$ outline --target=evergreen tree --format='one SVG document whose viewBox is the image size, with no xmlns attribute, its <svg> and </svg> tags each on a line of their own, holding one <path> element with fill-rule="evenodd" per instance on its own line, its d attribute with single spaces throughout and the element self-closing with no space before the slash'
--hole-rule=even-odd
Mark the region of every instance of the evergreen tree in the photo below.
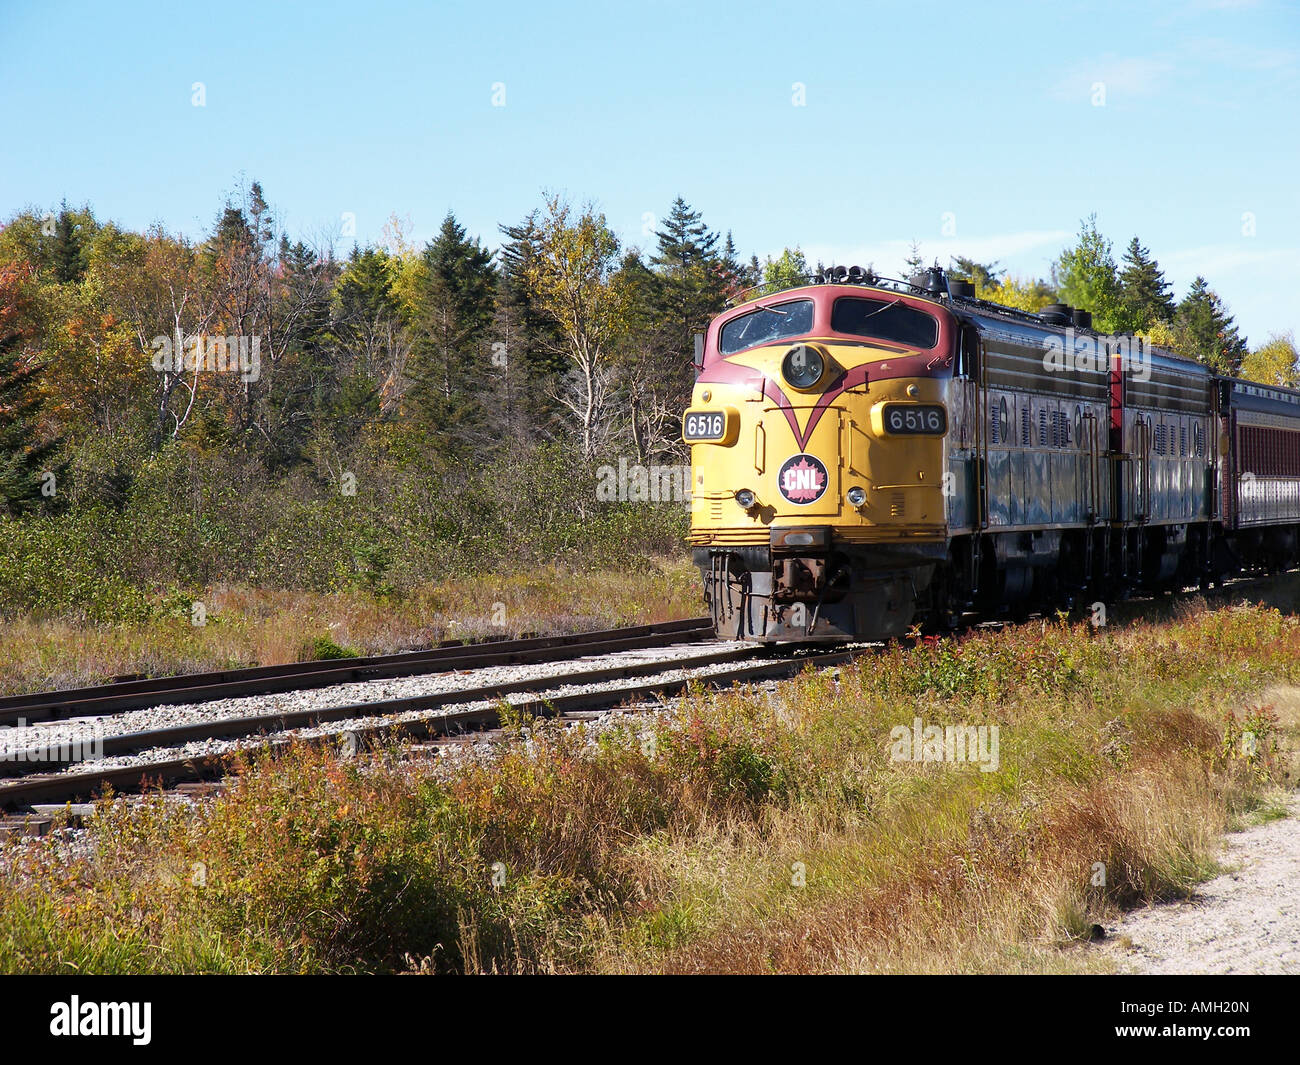
<svg viewBox="0 0 1300 1065">
<path fill-rule="evenodd" d="M 657 248 L 650 262 L 654 276 L 649 288 L 657 318 L 666 330 L 668 345 L 688 365 L 693 351 L 693 335 L 705 327 L 710 317 L 722 310 L 725 304 L 726 264 L 719 261 L 717 252 L 718 236 L 710 231 L 695 211 L 679 196 L 675 200 L 665 226 L 656 232 Z"/>
<path fill-rule="evenodd" d="M 282 234 L 278 248 L 271 319 L 272 341 L 276 360 L 275 374 L 267 374 L 263 418 L 271 449 L 266 460 L 289 465 L 300 460 L 314 424 L 333 413 L 333 403 L 351 369 L 331 340 L 331 301 L 334 264 L 302 241 L 291 243 Z"/>
<path fill-rule="evenodd" d="M 81 280 L 86 268 L 82 236 L 80 232 L 82 228 L 64 202 L 56 221 L 53 251 L 54 278 L 61 283 L 75 283 Z"/>
<path fill-rule="evenodd" d="M 380 249 L 369 247 L 362 251 L 355 245 L 335 287 L 334 329 L 339 330 L 355 330 L 386 316 L 398 317 L 399 305 L 392 286 L 387 253 Z"/>
<path fill-rule="evenodd" d="M 661 270 L 687 271 L 694 264 L 712 261 L 715 255 L 718 238 L 702 221 L 700 213 L 692 210 L 682 197 L 678 196 L 674 202 L 664 227 L 656 232 L 658 250 L 651 262 Z"/>
<path fill-rule="evenodd" d="M 347 263 L 334 286 L 328 336 L 334 351 L 334 362 L 342 391 L 346 392 L 349 411 L 340 414 L 350 435 L 361 425 L 352 415 L 363 419 L 377 413 L 381 387 L 380 377 L 391 364 L 390 356 L 403 331 L 399 301 L 393 287 L 389 256 L 383 249 L 368 247 L 363 251 L 354 245 Z"/>
<path fill-rule="evenodd" d="M 52 467 L 51 461 L 62 442 L 56 439 L 40 441 L 38 422 L 44 403 L 36 388 L 38 370 L 20 360 L 20 334 L 11 333 L 0 339 L 0 513 L 14 517 L 38 507 L 47 497 L 43 491 L 48 473 L 57 475 L 62 469 Z"/>
<path fill-rule="evenodd" d="M 255 252 L 260 258 L 273 236 L 273 222 L 259 182 L 254 181 L 245 196 L 245 206 L 239 206 L 231 200 L 227 200 L 215 224 L 212 243 L 219 251 L 228 251 L 233 248 L 241 252 Z"/>
<path fill-rule="evenodd" d="M 924 263 L 919 242 L 914 239 L 910 245 L 909 253 L 904 261 L 903 280 L 910 282 L 924 271 Z"/>
<path fill-rule="evenodd" d="M 274 237 L 274 224 L 259 181 L 253 181 L 248 196 L 248 215 L 251 221 L 250 230 L 255 241 L 260 245 L 267 245 Z"/>
<path fill-rule="evenodd" d="M 483 413 L 482 380 L 491 363 L 487 332 L 492 317 L 495 276 L 491 254 L 476 238 L 471 240 L 449 211 L 436 238 L 426 248 L 422 258 L 425 271 L 424 291 L 420 293 L 415 330 L 413 387 L 410 402 L 417 425 L 439 448 L 459 448 L 488 439 Z"/>
<path fill-rule="evenodd" d="M 529 267 L 541 252 L 542 236 L 537 217 L 537 211 L 533 211 L 515 226 L 501 225 L 500 230 L 508 239 L 500 248 L 500 270 L 503 283 L 498 295 L 498 304 L 504 302 L 519 322 L 510 346 L 512 359 L 518 362 L 521 353 L 531 379 L 539 381 L 562 373 L 568 368 L 553 319 L 544 313 L 527 281 Z M 536 393 L 538 399 L 543 397 L 544 390 L 538 389 Z"/>
<path fill-rule="evenodd" d="M 562 337 L 553 318 L 545 314 L 528 278 L 544 248 L 536 210 L 532 212 L 516 225 L 502 225 L 499 230 L 506 239 L 499 250 L 500 265 L 490 337 L 492 348 L 491 408 L 487 414 L 498 439 L 513 449 L 525 448 L 550 439 L 562 432 L 563 404 L 558 400 L 559 383 L 569 368 Z"/>
<path fill-rule="evenodd" d="M 545 387 L 537 387 L 546 375 L 537 373 L 537 340 L 531 333 L 529 323 L 531 303 L 519 279 L 502 270 L 497 277 L 494 310 L 490 330 L 491 358 L 485 376 L 485 393 L 491 398 L 486 415 L 495 440 L 509 449 L 524 448 L 542 441 L 556 411 L 547 405 Z"/>
<path fill-rule="evenodd" d="M 1246 341 L 1240 337 L 1232 316 L 1227 311 L 1218 295 L 1209 289 L 1205 278 L 1198 276 L 1194 281 L 1188 294 L 1178 306 L 1174 326 L 1180 353 L 1199 360 L 1221 374 L 1237 376 L 1247 351 Z"/>
<path fill-rule="evenodd" d="M 1119 276 L 1120 286 L 1118 326 L 1127 332 L 1136 332 L 1148 329 L 1159 321 L 1169 322 L 1173 320 L 1176 308 L 1172 296 L 1172 290 L 1157 262 L 1135 236 L 1130 242 L 1124 256 L 1124 267 Z"/>
<path fill-rule="evenodd" d="M 382 249 L 369 247 L 363 251 L 355 245 L 334 287 L 328 337 L 336 388 L 329 410 L 324 413 L 316 432 L 332 438 L 335 447 L 345 447 L 366 424 L 384 415 L 386 406 L 395 408 L 399 402 L 409 348 L 409 333 L 403 321 L 401 303 L 394 284 L 394 258 Z"/>
<path fill-rule="evenodd" d="M 228 201 L 217 218 L 211 240 L 212 249 L 218 252 L 234 250 L 244 252 L 252 249 L 255 243 L 253 234 L 244 211 Z"/>
</svg>

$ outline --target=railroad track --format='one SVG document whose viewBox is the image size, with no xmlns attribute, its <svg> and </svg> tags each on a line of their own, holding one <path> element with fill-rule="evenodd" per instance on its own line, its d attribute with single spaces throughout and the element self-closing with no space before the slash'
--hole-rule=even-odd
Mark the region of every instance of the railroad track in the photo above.
<svg viewBox="0 0 1300 1065">
<path fill-rule="evenodd" d="M 73 717 L 101 716 L 135 709 L 323 687 L 356 681 L 403 677 L 436 672 L 544 662 L 707 639 L 713 636 L 712 622 L 708 617 L 558 636 L 468 644 L 446 644 L 430 649 L 373 657 L 308 662 L 132 680 L 76 689 L 0 697 L 0 726 L 33 723 Z"/>
<path fill-rule="evenodd" d="M 336 744 L 342 732 L 358 745 L 372 745 L 397 736 L 413 740 L 443 738 L 500 728 L 503 702 L 511 702 L 510 713 L 538 717 L 588 715 L 627 703 L 677 696 L 695 682 L 714 687 L 790 675 L 806 667 L 843 663 L 862 651 L 842 650 L 826 653 L 733 646 L 683 655 L 679 645 L 672 656 L 479 684 L 394 699 L 382 699 L 196 721 L 177 726 L 121 732 L 97 739 L 96 761 L 163 751 L 164 758 L 124 765 L 78 763 L 67 745 L 43 742 L 30 749 L 11 747 L 0 761 L 0 777 L 18 777 L 0 781 L 0 810 L 14 811 L 87 800 L 109 788 L 121 792 L 209 779 L 225 774 L 240 752 L 265 745 L 275 748 L 293 741 Z M 423 651 L 420 664 L 403 655 L 402 674 L 388 671 L 398 663 L 384 663 L 380 677 L 532 661 L 550 651 L 550 662 L 586 655 L 664 646 L 667 639 L 687 645 L 711 633 L 707 620 L 694 619 L 665 626 L 642 626 L 633 631 L 613 630 L 554 641 L 513 641 L 524 646 L 447 648 L 430 660 Z M 75 728 L 112 722 L 130 699 L 133 706 L 154 706 L 218 689 L 225 698 L 230 680 L 212 682 L 206 678 L 200 683 L 174 684 L 191 678 L 166 678 L 170 686 L 111 694 L 60 693 L 67 698 L 29 697 L 28 705 L 55 710 L 62 707 L 92 708 L 109 716 L 59 727 Z M 165 751 L 198 741 L 232 741 L 240 746 L 212 755 L 181 754 L 166 758 Z M 279 684 L 292 676 L 280 671 L 270 676 L 246 676 L 241 694 L 260 693 L 267 678 Z M 288 737 L 285 732 L 337 725 L 311 737 Z M 318 687 L 323 674 L 338 675 L 329 669 L 297 674 Z M 377 674 L 360 675 L 347 671 L 341 680 L 374 680 Z"/>
</svg>

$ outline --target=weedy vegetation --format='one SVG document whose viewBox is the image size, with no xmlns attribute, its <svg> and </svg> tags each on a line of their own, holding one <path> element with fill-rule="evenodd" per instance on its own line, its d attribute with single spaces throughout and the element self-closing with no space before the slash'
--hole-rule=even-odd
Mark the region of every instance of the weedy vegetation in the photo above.
<svg viewBox="0 0 1300 1065">
<path fill-rule="evenodd" d="M 663 556 L 620 568 L 542 566 L 510 575 L 461 574 L 380 596 L 364 589 L 350 588 L 322 592 L 219 584 L 169 596 L 137 620 L 104 624 L 75 611 L 60 614 L 22 613 L 0 623 L 0 695 L 98 684 L 123 675 L 156 675 L 390 653 L 451 640 L 473 640 L 571 632 L 668 620 L 701 614 L 698 574 L 687 562 Z M 194 602 L 203 604 L 202 625 L 195 626 Z"/>
</svg>

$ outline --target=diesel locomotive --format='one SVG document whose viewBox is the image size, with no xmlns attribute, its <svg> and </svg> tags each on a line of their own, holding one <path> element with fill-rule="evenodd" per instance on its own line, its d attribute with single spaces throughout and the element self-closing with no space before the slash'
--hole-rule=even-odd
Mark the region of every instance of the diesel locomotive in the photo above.
<svg viewBox="0 0 1300 1065">
<path fill-rule="evenodd" d="M 712 320 L 699 353 L 692 401 L 681 422 L 691 453 L 691 547 L 719 634 L 756 641 L 859 640 L 900 636 L 919 624 L 951 628 L 967 613 L 1017 612 L 1197 584 L 1205 587 L 1239 571 L 1284 569 L 1296 562 L 1300 520 L 1300 391 L 1215 375 L 1203 364 L 1150 345 L 1142 337 L 1100 335 L 1087 312 L 1054 303 L 1036 315 L 976 299 L 973 286 L 934 269 L 907 283 L 840 266 L 801 285 L 749 299 Z"/>
</svg>

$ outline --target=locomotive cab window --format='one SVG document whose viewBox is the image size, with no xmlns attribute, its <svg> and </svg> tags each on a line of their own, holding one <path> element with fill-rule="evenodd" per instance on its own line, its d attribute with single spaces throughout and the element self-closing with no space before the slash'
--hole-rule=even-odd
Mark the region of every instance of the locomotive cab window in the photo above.
<svg viewBox="0 0 1300 1065">
<path fill-rule="evenodd" d="M 814 306 L 812 300 L 797 300 L 762 308 L 731 320 L 721 327 L 719 338 L 719 350 L 724 355 L 736 353 L 761 344 L 807 334 L 812 328 Z"/>
<path fill-rule="evenodd" d="M 897 300 L 882 300 L 852 297 L 843 297 L 835 301 L 832 311 L 831 328 L 835 332 L 894 342 L 916 348 L 932 348 L 938 341 L 938 320 L 929 314 Z"/>
</svg>

